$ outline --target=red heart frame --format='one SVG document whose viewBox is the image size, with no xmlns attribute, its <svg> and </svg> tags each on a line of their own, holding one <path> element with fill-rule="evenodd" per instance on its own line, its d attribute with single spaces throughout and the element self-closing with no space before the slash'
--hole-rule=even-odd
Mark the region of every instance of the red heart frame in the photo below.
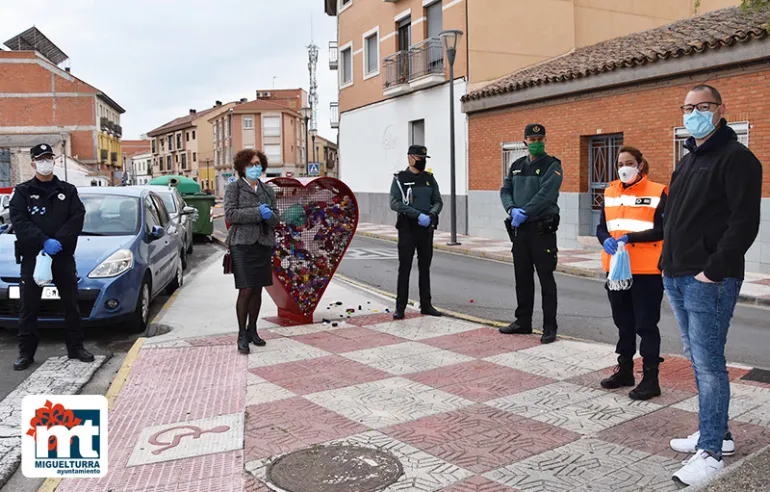
<svg viewBox="0 0 770 492">
<path fill-rule="evenodd" d="M 266 181 L 276 189 L 277 206 L 281 217 L 281 223 L 276 229 L 276 247 L 273 254 L 273 284 L 266 289 L 277 306 L 279 317 L 300 323 L 313 323 L 313 314 L 338 268 L 355 234 L 359 218 L 359 210 L 355 196 L 348 186 L 338 179 L 329 177 L 301 178 L 275 177 Z M 344 248 L 340 242 L 341 237 L 345 241 Z"/>
</svg>

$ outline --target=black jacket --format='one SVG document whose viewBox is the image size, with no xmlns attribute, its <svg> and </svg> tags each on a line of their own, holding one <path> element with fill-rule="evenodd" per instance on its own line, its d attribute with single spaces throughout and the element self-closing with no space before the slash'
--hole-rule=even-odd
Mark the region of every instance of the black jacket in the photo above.
<svg viewBox="0 0 770 492">
<path fill-rule="evenodd" d="M 18 252 L 22 256 L 33 256 L 39 253 L 45 241 L 50 238 L 58 240 L 62 245 L 62 252 L 66 254 L 74 254 L 78 238 L 83 229 L 85 209 L 74 186 L 55 177 L 49 182 L 42 182 L 34 178 L 15 187 L 9 206 L 11 224 L 16 235 Z"/>
<path fill-rule="evenodd" d="M 690 152 L 678 164 L 672 178 L 664 218 L 664 242 L 660 265 L 665 275 L 671 277 L 693 275 L 704 272 L 707 278 L 717 282 L 729 277 L 743 278 L 745 271 L 745 255 L 757 236 L 759 228 L 762 185 L 762 165 L 748 148 L 738 142 L 736 135 L 723 118 L 716 133 L 698 148 L 691 137 L 685 144 Z"/>
</svg>

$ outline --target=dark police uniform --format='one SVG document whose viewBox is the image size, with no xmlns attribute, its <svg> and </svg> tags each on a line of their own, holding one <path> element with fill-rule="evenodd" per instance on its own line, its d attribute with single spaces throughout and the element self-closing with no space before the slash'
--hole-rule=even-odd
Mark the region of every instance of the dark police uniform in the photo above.
<svg viewBox="0 0 770 492">
<path fill-rule="evenodd" d="M 36 177 L 15 187 L 9 206 L 11 222 L 16 238 L 17 261 L 21 261 L 21 310 L 19 322 L 20 357 L 15 366 L 19 371 L 27 368 L 33 361 L 39 339 L 37 320 L 43 288 L 37 285 L 33 278 L 37 255 L 42 251 L 45 240 L 52 239 L 58 240 L 62 247 L 60 252 L 52 256 L 52 267 L 53 281 L 58 291 L 64 309 L 66 324 L 66 344 L 70 358 L 92 361 L 94 357 L 83 349 L 83 333 L 78 303 L 78 283 L 74 254 L 79 236 L 83 229 L 85 210 L 74 185 L 59 180 L 55 175 L 51 181 L 40 181 Z M 50 147 L 42 143 L 31 150 L 33 158 L 49 155 L 54 158 Z"/>
<path fill-rule="evenodd" d="M 513 243 L 512 250 L 513 255 L 517 298 L 516 321 L 507 327 L 499 329 L 503 333 L 531 333 L 535 293 L 534 272 L 537 271 L 542 291 L 542 305 L 544 320 L 542 341 L 547 344 L 555 340 L 557 328 L 557 291 L 554 274 L 557 264 L 557 232 L 559 221 L 559 208 L 557 204 L 563 171 L 559 159 L 544 153 L 531 161 L 529 154 L 515 161 L 511 166 L 500 192 L 502 204 L 509 216 L 506 220 L 506 227 Z M 524 209 L 528 219 L 517 228 L 512 226 L 510 214 L 512 209 Z M 541 125 L 533 124 L 527 126 L 524 137 L 545 136 L 545 128 Z"/>
<path fill-rule="evenodd" d="M 431 305 L 430 269 L 433 253 L 433 241 L 434 231 L 438 224 L 438 217 L 443 207 L 443 203 L 438 185 L 432 173 L 425 171 L 415 175 L 410 168 L 395 174 L 390 193 L 391 209 L 398 213 L 396 227 L 398 231 L 398 245 L 399 263 L 395 319 L 402 318 L 408 302 L 409 280 L 415 249 L 418 257 L 420 301 L 423 314 L 441 315 Z M 407 154 L 428 159 L 426 147 L 420 146 L 411 146 Z M 429 227 L 418 225 L 418 217 L 422 214 L 428 215 L 431 220 Z"/>
</svg>

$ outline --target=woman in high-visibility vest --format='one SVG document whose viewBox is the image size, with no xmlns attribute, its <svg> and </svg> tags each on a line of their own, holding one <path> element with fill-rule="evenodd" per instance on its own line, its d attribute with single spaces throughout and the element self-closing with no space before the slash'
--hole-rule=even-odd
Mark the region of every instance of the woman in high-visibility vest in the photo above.
<svg viewBox="0 0 770 492">
<path fill-rule="evenodd" d="M 663 217 L 667 195 L 667 186 L 648 180 L 649 165 L 639 149 L 626 145 L 619 151 L 617 172 L 619 179 L 611 182 L 605 192 L 600 222 L 597 228 L 597 236 L 604 249 L 602 255 L 604 270 L 609 272 L 611 257 L 617 252 L 619 243 L 624 243 L 629 255 L 633 279 L 630 289 L 618 291 L 607 289 L 614 322 L 619 331 L 619 340 L 617 344 L 618 364 L 614 374 L 600 383 L 603 388 L 610 389 L 635 386 L 634 357 L 636 353 L 636 335 L 642 339 L 638 350 L 643 359 L 643 378 L 640 384 L 629 393 L 630 398 L 636 400 L 648 400 L 661 394 L 658 378 L 660 359 L 660 334 L 658 326 L 664 289 L 659 264 L 663 241 Z"/>
</svg>

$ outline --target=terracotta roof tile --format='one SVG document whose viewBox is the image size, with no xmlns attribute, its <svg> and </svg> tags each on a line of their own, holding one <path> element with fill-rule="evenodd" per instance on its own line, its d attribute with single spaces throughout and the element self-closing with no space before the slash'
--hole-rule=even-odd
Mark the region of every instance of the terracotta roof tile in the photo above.
<svg viewBox="0 0 770 492">
<path fill-rule="evenodd" d="M 765 26 L 770 16 L 770 9 L 752 13 L 744 13 L 739 6 L 715 11 L 679 21 L 660 27 L 601 42 L 590 46 L 579 48 L 565 54 L 515 72 L 462 97 L 463 102 L 481 99 L 495 95 L 518 91 L 538 85 L 565 82 L 598 74 L 697 54 L 705 51 L 766 38 L 768 34 Z"/>
<path fill-rule="evenodd" d="M 180 117 L 175 119 L 149 132 L 148 131 L 148 136 L 154 137 L 168 132 L 169 131 L 187 127 L 191 125 L 194 120 L 204 116 L 222 107 L 215 107 Z"/>
</svg>

